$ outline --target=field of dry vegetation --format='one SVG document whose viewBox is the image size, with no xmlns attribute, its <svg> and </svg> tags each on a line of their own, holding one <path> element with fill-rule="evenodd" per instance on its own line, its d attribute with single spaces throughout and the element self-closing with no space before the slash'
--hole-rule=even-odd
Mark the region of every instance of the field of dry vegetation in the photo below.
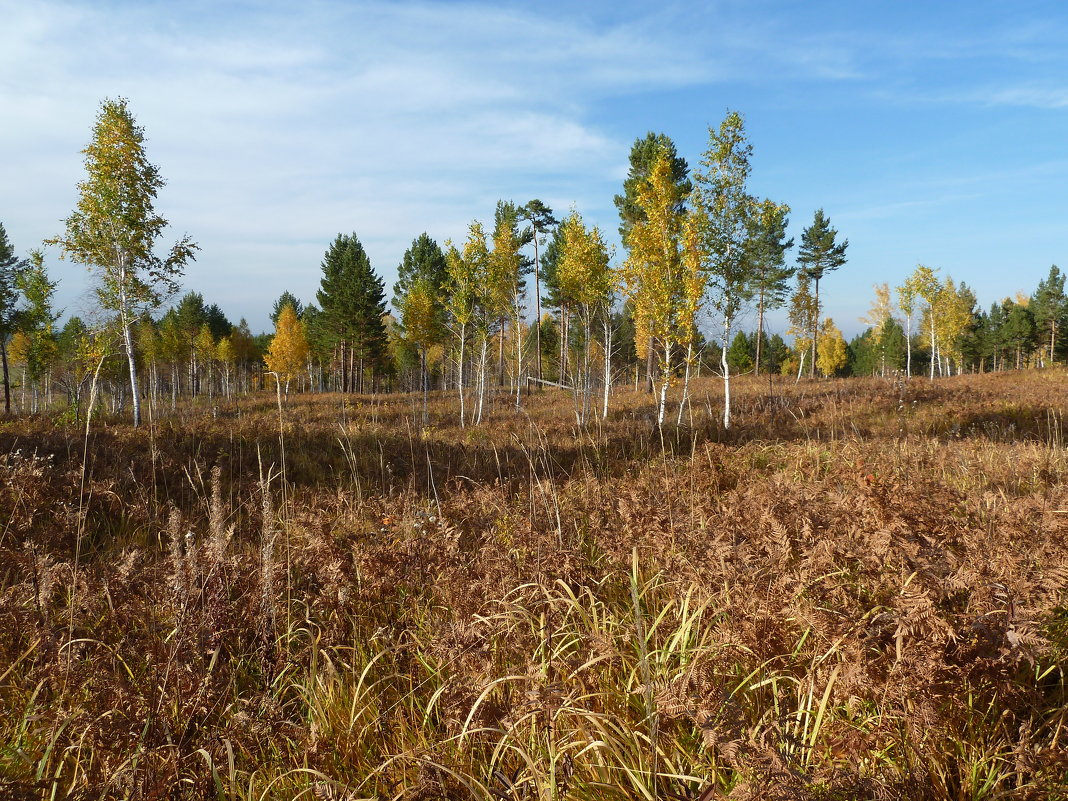
<svg viewBox="0 0 1068 801">
<path fill-rule="evenodd" d="M 35 418 L 0 422 L 0 797 L 7 799 L 665 799 L 1040 799 L 1068 797 L 1068 431 L 1065 371 L 1036 371 L 939 380 L 738 381 L 734 429 L 720 430 L 718 384 L 697 382 L 693 412 L 681 428 L 655 429 L 650 395 L 620 394 L 607 421 L 577 430 L 569 396 L 555 390 L 532 395 L 518 414 L 504 397 L 480 427 L 455 426 L 455 398 L 435 399 L 424 429 L 419 397 L 293 396 L 281 416 L 269 393 L 218 409 L 195 406 L 135 431 L 120 421 L 94 420 L 90 433 Z"/>
</svg>

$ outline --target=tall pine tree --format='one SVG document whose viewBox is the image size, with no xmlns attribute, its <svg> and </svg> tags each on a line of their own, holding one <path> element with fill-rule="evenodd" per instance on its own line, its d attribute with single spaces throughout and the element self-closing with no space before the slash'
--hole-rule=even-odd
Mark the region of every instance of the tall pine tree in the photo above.
<svg viewBox="0 0 1068 801">
<path fill-rule="evenodd" d="M 21 261 L 15 254 L 15 250 L 9 240 L 4 226 L 0 222 L 0 357 L 2 365 L 4 387 L 5 413 L 11 413 L 7 343 L 15 328 L 17 289 L 17 280 Z"/>
<path fill-rule="evenodd" d="M 386 309 L 384 282 L 372 270 L 369 258 L 354 232 L 350 235 L 339 234 L 326 252 L 322 264 L 323 275 L 317 297 L 322 310 L 321 324 L 325 335 L 333 344 L 336 364 L 339 370 L 339 389 L 347 392 L 364 390 L 367 368 L 379 375 L 387 365 L 388 339 L 383 319 Z"/>
<path fill-rule="evenodd" d="M 836 270 L 846 263 L 845 253 L 848 245 L 848 239 L 836 242 L 837 232 L 831 225 L 822 208 L 815 212 L 813 223 L 803 231 L 798 257 L 799 268 L 813 283 L 814 316 L 811 335 L 812 361 L 810 365 L 810 374 L 814 376 L 816 371 L 817 344 L 819 337 L 817 326 L 820 314 L 819 283 L 826 273 Z"/>
</svg>

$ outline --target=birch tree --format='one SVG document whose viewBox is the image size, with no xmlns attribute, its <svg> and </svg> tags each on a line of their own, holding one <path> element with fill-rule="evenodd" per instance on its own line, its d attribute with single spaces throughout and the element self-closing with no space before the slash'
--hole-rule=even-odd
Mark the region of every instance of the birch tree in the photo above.
<svg viewBox="0 0 1068 801">
<path fill-rule="evenodd" d="M 860 317 L 860 321 L 868 323 L 872 330 L 872 341 L 878 350 L 880 375 L 886 376 L 886 334 L 893 315 L 893 306 L 889 284 L 885 283 L 873 285 L 875 296 L 867 316 Z"/>
<path fill-rule="evenodd" d="M 703 244 L 708 262 L 707 272 L 710 304 L 718 313 L 722 327 L 721 365 L 724 388 L 723 426 L 729 429 L 731 420 L 730 367 L 726 357 L 734 324 L 745 303 L 752 298 L 753 271 L 749 248 L 751 222 L 755 204 L 754 198 L 747 192 L 746 184 L 751 170 L 750 162 L 752 147 L 745 135 L 744 122 L 740 114 L 731 111 L 717 128 L 709 130 L 709 144 L 701 160 L 702 170 L 695 175 L 694 201 L 691 212 L 696 218 L 704 240 Z"/>
<path fill-rule="evenodd" d="M 934 379 L 937 357 L 937 299 L 941 289 L 941 283 L 935 274 L 936 270 L 920 264 L 905 282 L 910 289 L 912 297 L 921 299 L 927 304 L 926 309 L 927 326 L 929 331 L 931 352 L 930 379 Z"/>
<path fill-rule="evenodd" d="M 276 326 L 276 330 L 265 358 L 267 369 L 275 374 L 276 380 L 284 384 L 284 391 L 287 398 L 291 379 L 304 371 L 309 352 L 309 348 L 303 324 L 298 317 L 293 306 L 287 304 L 280 312 Z"/>
<path fill-rule="evenodd" d="M 169 223 L 153 209 L 157 193 L 165 184 L 156 166 L 149 162 L 145 153 L 143 129 L 137 125 L 125 99 L 103 101 L 88 145 L 84 150 L 87 178 L 78 184 L 79 199 L 75 211 L 65 221 L 65 233 L 48 241 L 59 246 L 63 256 L 87 266 L 99 279 L 98 295 L 104 308 L 116 313 L 129 370 L 134 426 L 138 426 L 141 419 L 133 325 L 146 313 L 159 305 L 165 295 L 173 294 L 186 263 L 194 259 L 198 247 L 187 235 L 181 238 L 161 257 L 153 249 Z"/>
<path fill-rule="evenodd" d="M 642 355 L 656 351 L 659 358 L 659 395 L 657 421 L 662 427 L 665 413 L 667 392 L 671 382 L 673 349 L 676 344 L 680 310 L 684 304 L 680 270 L 680 237 L 684 197 L 679 183 L 674 179 L 670 154 L 664 151 L 655 159 L 647 177 L 635 187 L 637 212 L 625 239 L 628 251 L 622 274 L 627 291 L 633 302 L 636 334 L 640 339 L 638 346 Z"/>
<path fill-rule="evenodd" d="M 604 346 L 606 397 L 610 380 L 610 305 L 614 280 L 610 265 L 611 254 L 598 227 L 587 228 L 580 214 L 573 210 L 561 224 L 561 248 L 557 265 L 557 278 L 561 300 L 576 310 L 580 320 L 582 343 L 581 371 L 572 379 L 577 422 L 583 426 L 589 416 L 593 384 L 592 367 L 593 333 L 595 322 L 598 318 L 606 325 Z"/>
<path fill-rule="evenodd" d="M 896 288 L 898 299 L 898 306 L 904 315 L 905 323 L 906 347 L 906 376 L 911 378 L 911 346 L 912 334 L 911 329 L 913 317 L 916 311 L 917 288 L 911 276 L 901 285 Z"/>
</svg>

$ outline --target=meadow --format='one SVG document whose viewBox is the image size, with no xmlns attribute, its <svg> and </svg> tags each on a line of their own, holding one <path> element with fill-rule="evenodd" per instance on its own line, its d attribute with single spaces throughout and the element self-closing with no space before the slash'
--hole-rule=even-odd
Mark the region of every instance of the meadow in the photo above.
<svg viewBox="0 0 1068 801">
<path fill-rule="evenodd" d="M 86 427 L 37 416 L 0 421 L 0 797 L 11 799 L 471 799 L 504 801 L 572 799 L 1047 799 L 1068 797 L 1068 471 L 1066 371 L 1050 369 L 940 379 L 735 380 L 733 428 L 721 428 L 719 383 L 696 378 L 684 424 L 657 429 L 652 396 L 621 389 L 606 420 L 575 426 L 571 397 L 559 389 L 497 399 L 481 426 L 459 428 L 455 396 L 432 396 L 425 426 L 420 396 L 292 395 L 280 412 L 273 392 L 215 405 L 192 403 L 138 428 L 101 414 Z"/>
</svg>

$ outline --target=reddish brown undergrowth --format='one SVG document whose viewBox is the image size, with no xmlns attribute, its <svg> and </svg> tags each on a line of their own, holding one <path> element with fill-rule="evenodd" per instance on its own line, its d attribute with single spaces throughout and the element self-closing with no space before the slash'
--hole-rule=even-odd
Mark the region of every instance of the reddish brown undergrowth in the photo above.
<svg viewBox="0 0 1068 801">
<path fill-rule="evenodd" d="M 281 419 L 266 395 L 224 409 L 192 408 L 136 431 L 109 419 L 93 425 L 83 470 L 81 433 L 40 419 L 7 421 L 0 432 L 0 796 L 14 798 L 494 798 L 979 799 L 1064 797 L 1068 767 L 1065 667 L 1068 657 L 1068 461 L 1062 436 L 1063 372 L 926 381 L 739 382 L 735 429 L 719 428 L 717 384 L 697 382 L 686 426 L 656 431 L 648 396 L 623 393 L 608 420 L 578 430 L 562 393 L 532 395 L 519 415 L 504 400 L 481 427 L 460 429 L 452 398 L 437 399 L 425 430 L 416 398 L 293 397 Z"/>
</svg>

